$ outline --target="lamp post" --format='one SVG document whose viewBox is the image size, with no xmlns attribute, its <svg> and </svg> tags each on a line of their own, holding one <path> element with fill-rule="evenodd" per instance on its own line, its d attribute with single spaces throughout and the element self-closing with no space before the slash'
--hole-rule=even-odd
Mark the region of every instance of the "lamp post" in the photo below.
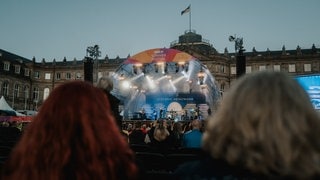
<svg viewBox="0 0 320 180">
<path fill-rule="evenodd" d="M 246 50 L 243 47 L 243 38 L 238 38 L 235 36 L 229 36 L 229 40 L 230 42 L 234 42 L 235 44 L 236 63 L 236 74 L 237 78 L 246 73 L 246 58 L 243 53 Z"/>
<path fill-rule="evenodd" d="M 12 107 L 14 110 L 15 97 L 15 87 L 13 87 L 13 96 Z"/>
<path fill-rule="evenodd" d="M 28 93 L 25 89 L 25 96 L 24 109 L 25 111 L 27 108 L 27 103 Z"/>
<path fill-rule="evenodd" d="M 98 82 L 98 76 L 99 68 L 99 64 L 98 57 L 102 56 L 101 55 L 101 51 L 99 51 L 99 47 L 98 45 L 94 45 L 94 46 L 87 47 L 86 53 L 87 51 L 87 58 L 88 56 L 88 55 L 95 60 L 96 64 L 96 82 Z"/>
</svg>

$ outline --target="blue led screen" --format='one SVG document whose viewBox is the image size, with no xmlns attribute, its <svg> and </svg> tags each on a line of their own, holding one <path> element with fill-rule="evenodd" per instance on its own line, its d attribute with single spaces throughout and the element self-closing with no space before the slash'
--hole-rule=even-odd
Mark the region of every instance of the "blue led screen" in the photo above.
<svg viewBox="0 0 320 180">
<path fill-rule="evenodd" d="M 308 93 L 312 103 L 315 108 L 319 110 L 320 108 L 320 75 L 309 75 L 305 76 L 298 76 L 294 78 L 298 81 L 298 82 L 306 91 Z"/>
</svg>

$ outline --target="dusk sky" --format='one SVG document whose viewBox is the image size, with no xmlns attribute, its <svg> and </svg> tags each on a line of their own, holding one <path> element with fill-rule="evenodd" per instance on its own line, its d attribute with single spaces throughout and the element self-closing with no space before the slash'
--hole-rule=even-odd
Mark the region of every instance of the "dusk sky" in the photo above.
<svg viewBox="0 0 320 180">
<path fill-rule="evenodd" d="M 35 56 L 38 63 L 44 58 L 48 61 L 61 61 L 65 56 L 67 60 L 82 59 L 86 54 L 86 48 L 96 44 L 100 46 L 101 58 L 105 57 L 114 58 L 118 56 L 123 58 L 134 55 L 142 51 L 154 48 L 170 47 L 170 43 L 178 39 L 189 27 L 189 12 L 181 16 L 181 12 L 191 4 L 191 28 L 207 40 L 222 54 L 227 47 L 230 52 L 234 52 L 234 43 L 228 40 L 229 35 L 235 35 L 243 38 L 246 51 L 251 53 L 253 46 L 258 51 L 264 51 L 268 48 L 272 51 L 281 49 L 284 44 L 287 49 L 295 49 L 299 45 L 302 49 L 311 48 L 313 43 L 320 49 L 320 0 L 1 0 L 0 11 L 0 48 L 29 59 Z"/>
</svg>

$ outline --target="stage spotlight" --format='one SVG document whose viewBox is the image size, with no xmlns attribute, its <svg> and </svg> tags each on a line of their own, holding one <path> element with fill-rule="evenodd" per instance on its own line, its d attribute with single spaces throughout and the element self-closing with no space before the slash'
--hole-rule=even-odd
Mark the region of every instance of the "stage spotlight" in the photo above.
<svg viewBox="0 0 320 180">
<path fill-rule="evenodd" d="M 137 75 L 141 73 L 141 70 L 142 64 L 138 63 L 137 64 L 133 64 L 132 69 L 133 67 L 133 73 Z"/>
<path fill-rule="evenodd" d="M 125 79 L 124 74 L 120 74 L 119 79 L 120 80 L 124 80 Z"/>
<path fill-rule="evenodd" d="M 156 63 L 157 64 L 154 64 L 156 74 L 157 72 L 158 74 L 159 67 L 158 63 Z"/>
<path fill-rule="evenodd" d="M 168 63 L 163 64 L 164 68 L 163 66 L 163 74 L 166 74 L 168 71 Z"/>
<path fill-rule="evenodd" d="M 186 63 L 185 66 L 184 70 L 186 71 L 184 72 L 188 72 L 189 68 L 189 63 Z"/>
<path fill-rule="evenodd" d="M 122 86 L 124 87 L 122 88 L 128 89 L 130 86 L 130 82 L 128 81 L 123 81 Z"/>
<path fill-rule="evenodd" d="M 179 64 L 177 63 L 175 63 L 176 73 L 180 72 L 179 71 Z"/>
<path fill-rule="evenodd" d="M 184 71 L 185 66 L 185 62 L 180 61 L 177 63 L 175 63 L 176 68 L 176 72 L 177 74 L 180 70 L 183 71 Z"/>
<path fill-rule="evenodd" d="M 156 65 L 156 74 L 158 71 L 160 67 L 160 69 L 162 74 L 165 74 L 166 68 L 165 66 L 167 66 L 163 63 L 165 62 L 157 62 Z"/>
<path fill-rule="evenodd" d="M 200 71 L 198 74 L 198 83 L 199 85 L 203 85 L 204 81 L 204 78 L 205 74 L 202 69 L 202 67 Z"/>
<path fill-rule="evenodd" d="M 143 64 L 142 69 L 142 73 L 146 74 L 146 70 L 147 64 Z"/>
</svg>

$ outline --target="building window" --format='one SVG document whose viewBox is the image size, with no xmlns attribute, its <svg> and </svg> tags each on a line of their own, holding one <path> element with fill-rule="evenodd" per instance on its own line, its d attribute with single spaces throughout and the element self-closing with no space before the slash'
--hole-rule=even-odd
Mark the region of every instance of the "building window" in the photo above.
<svg viewBox="0 0 320 180">
<path fill-rule="evenodd" d="M 281 71 L 280 65 L 274 65 L 273 68 L 274 71 Z"/>
<path fill-rule="evenodd" d="M 34 78 L 39 79 L 40 77 L 40 73 L 37 71 L 35 71 L 34 74 Z"/>
<path fill-rule="evenodd" d="M 5 71 L 9 71 L 10 69 L 10 63 L 8 62 L 4 62 L 4 69 Z"/>
<path fill-rule="evenodd" d="M 246 74 L 248 74 L 252 72 L 252 67 L 250 66 L 246 66 Z"/>
<path fill-rule="evenodd" d="M 44 89 L 43 100 L 47 99 L 48 95 L 49 97 L 50 89 L 48 88 L 46 88 Z"/>
<path fill-rule="evenodd" d="M 45 78 L 46 80 L 50 80 L 51 78 L 51 74 L 49 73 L 45 73 Z"/>
<path fill-rule="evenodd" d="M 26 84 L 24 87 L 24 108 L 26 111 L 27 107 L 27 101 L 29 97 L 29 88 Z"/>
<path fill-rule="evenodd" d="M 25 99 L 29 98 L 29 87 L 28 86 L 24 86 L 24 93 Z"/>
<path fill-rule="evenodd" d="M 224 65 L 220 65 L 220 73 L 224 73 L 225 71 Z"/>
<path fill-rule="evenodd" d="M 4 82 L 2 86 L 2 93 L 4 96 L 8 96 L 9 83 L 8 82 Z"/>
<path fill-rule="evenodd" d="M 264 65 L 260 65 L 259 67 L 259 71 L 263 71 L 266 70 L 266 66 Z"/>
<path fill-rule="evenodd" d="M 29 76 L 30 74 L 30 70 L 27 68 L 24 69 L 24 74 L 25 76 Z"/>
<path fill-rule="evenodd" d="M 38 87 L 34 87 L 33 92 L 33 98 L 34 102 L 38 102 L 39 100 L 39 88 Z"/>
<path fill-rule="evenodd" d="M 78 72 L 76 74 L 76 79 L 81 79 L 81 74 L 82 73 Z"/>
<path fill-rule="evenodd" d="M 231 74 L 234 75 L 236 74 L 236 67 L 231 67 Z"/>
<path fill-rule="evenodd" d="M 71 79 L 71 73 L 67 72 L 69 73 L 66 73 L 66 78 L 67 80 Z"/>
<path fill-rule="evenodd" d="M 223 83 L 221 84 L 220 85 L 220 91 L 224 92 L 225 86 L 225 84 Z"/>
<path fill-rule="evenodd" d="M 20 85 L 16 84 L 14 86 L 14 97 L 19 97 L 19 86 Z"/>
<path fill-rule="evenodd" d="M 296 72 L 296 69 L 295 64 L 289 64 L 289 72 Z"/>
<path fill-rule="evenodd" d="M 59 73 L 56 74 L 56 79 L 59 80 L 61 79 L 61 74 Z"/>
<path fill-rule="evenodd" d="M 15 72 L 16 74 L 20 74 L 20 65 L 15 65 Z"/>
<path fill-rule="evenodd" d="M 307 72 L 311 72 L 311 64 L 304 64 L 304 71 Z"/>
</svg>

